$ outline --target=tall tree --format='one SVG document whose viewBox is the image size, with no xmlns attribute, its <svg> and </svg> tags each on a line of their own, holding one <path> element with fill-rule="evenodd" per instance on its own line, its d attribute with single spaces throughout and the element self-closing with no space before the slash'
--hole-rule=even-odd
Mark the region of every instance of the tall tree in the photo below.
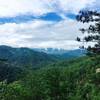
<svg viewBox="0 0 100 100">
<path fill-rule="evenodd" d="M 96 11 L 91 11 L 83 10 L 85 11 L 80 11 L 76 18 L 77 20 L 78 21 L 84 23 L 88 23 L 89 25 L 89 27 L 87 28 L 83 28 L 79 30 L 84 34 L 84 33 L 88 33 L 88 36 L 84 36 L 82 39 L 79 37 L 77 37 L 77 41 L 82 42 L 82 41 L 85 42 L 91 42 L 95 45 L 93 46 L 89 45 L 87 48 L 87 52 L 88 50 L 87 54 L 90 55 L 95 55 L 100 54 L 100 13 Z M 83 45 L 82 47 L 84 47 Z"/>
</svg>

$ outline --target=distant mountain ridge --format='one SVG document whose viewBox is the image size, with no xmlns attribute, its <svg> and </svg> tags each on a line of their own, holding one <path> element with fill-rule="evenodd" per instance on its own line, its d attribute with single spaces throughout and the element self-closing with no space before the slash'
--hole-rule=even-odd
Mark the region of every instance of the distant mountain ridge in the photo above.
<svg viewBox="0 0 100 100">
<path fill-rule="evenodd" d="M 51 48 L 45 48 L 47 49 L 43 48 L 34 48 L 36 49 L 32 49 L 39 52 L 43 52 L 49 54 L 62 56 L 60 57 L 65 58 L 70 58 L 77 57 L 84 56 L 86 52 L 87 51 L 82 49 L 68 50 L 63 49 Z"/>
<path fill-rule="evenodd" d="M 23 66 L 32 66 L 34 68 L 40 67 L 52 62 L 53 62 L 59 59 L 59 60 L 63 59 L 67 59 L 77 57 L 83 56 L 85 55 L 85 51 L 83 49 L 83 51 L 80 49 L 72 50 L 66 51 L 68 50 L 58 49 L 49 48 L 47 49 L 31 49 L 23 47 L 24 48 L 15 48 L 8 46 L 3 45 L 1 46 L 0 47 L 0 59 L 5 59 L 10 63 L 12 63 L 16 66 L 22 67 Z"/>
<path fill-rule="evenodd" d="M 86 55 L 86 50 L 80 49 L 74 49 L 76 50 L 71 50 L 63 54 L 62 55 L 63 58 L 71 58 L 84 56 Z"/>
<path fill-rule="evenodd" d="M 49 54 L 56 54 L 54 55 L 58 54 L 56 55 L 60 54 L 59 55 L 67 52 L 67 50 L 54 48 L 34 48 L 32 49 L 39 52 L 43 52 Z"/>
<path fill-rule="evenodd" d="M 55 60 L 55 57 L 51 55 L 41 52 L 38 52 L 28 48 L 14 48 L 7 46 L 3 46 L 5 45 L 1 46 L 0 47 L 0 59 L 8 59 L 6 60 L 10 63 L 12 63 L 18 66 L 34 66 L 32 67 L 40 66 L 45 63 L 45 64 L 49 62 L 49 63 Z"/>
</svg>

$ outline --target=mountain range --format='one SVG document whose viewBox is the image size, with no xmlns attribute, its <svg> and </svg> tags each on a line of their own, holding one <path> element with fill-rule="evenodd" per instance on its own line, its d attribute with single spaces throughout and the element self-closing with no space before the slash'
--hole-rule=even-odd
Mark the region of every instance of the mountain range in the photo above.
<svg viewBox="0 0 100 100">
<path fill-rule="evenodd" d="M 45 53 L 54 55 L 58 56 L 62 58 L 71 58 L 84 56 L 86 54 L 86 50 L 82 49 L 66 50 L 64 49 L 50 48 L 34 48 L 33 50 L 40 52 L 44 52 Z"/>
<path fill-rule="evenodd" d="M 3 46 L 5 45 L 1 46 L 0 47 L 0 59 L 4 59 L 8 61 L 10 63 L 12 63 L 17 66 L 30 66 L 34 67 L 34 68 L 38 66 L 39 67 L 43 65 L 44 64 L 45 64 L 55 61 L 56 57 L 51 55 L 46 54 L 46 53 L 34 51 L 34 50 L 27 48 L 15 48 L 7 46 Z"/>
<path fill-rule="evenodd" d="M 58 49 L 49 48 L 45 49 L 35 49 L 23 48 L 25 47 L 21 48 L 14 48 L 9 46 L 5 46 L 3 45 L 1 46 L 0 47 L 0 59 L 5 60 L 6 60 L 10 63 L 12 63 L 17 66 L 21 67 L 22 66 L 32 66 L 33 68 L 37 68 L 45 65 L 49 63 L 54 62 L 57 60 L 66 59 L 77 57 L 83 56 L 85 55 L 85 51 L 80 49 L 73 50 L 69 50 L 68 52 L 68 50 Z"/>
<path fill-rule="evenodd" d="M 44 67 L 48 65 L 53 63 L 58 62 L 64 59 L 64 60 L 66 59 L 67 60 L 71 58 L 71 59 L 77 57 L 83 56 L 84 55 L 84 51 L 80 50 L 81 49 L 66 51 L 68 50 L 58 49 L 49 48 L 47 49 L 37 49 L 21 48 L 16 48 L 8 46 L 2 45 L 0 47 L 0 81 L 7 79 L 9 83 L 10 82 L 18 79 L 16 78 L 19 78 L 19 74 L 20 76 L 23 72 L 25 73 L 24 69 L 26 69 L 26 70 L 31 68 L 32 69 L 38 69 L 42 67 Z"/>
</svg>

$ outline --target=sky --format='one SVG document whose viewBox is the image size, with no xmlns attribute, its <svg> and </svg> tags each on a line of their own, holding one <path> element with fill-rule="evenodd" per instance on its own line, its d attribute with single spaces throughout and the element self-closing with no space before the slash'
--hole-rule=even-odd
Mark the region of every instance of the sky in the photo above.
<svg viewBox="0 0 100 100">
<path fill-rule="evenodd" d="M 77 36 L 81 36 L 82 35 L 79 29 L 88 25 L 84 24 L 83 24 L 76 21 L 75 17 L 78 13 L 80 10 L 84 9 L 95 10 L 99 11 L 100 9 L 100 1 L 98 0 L 0 0 L 0 45 L 7 45 L 15 47 L 20 47 L 39 48 L 61 48 L 69 50 L 78 48 L 81 44 L 79 43 L 75 40 Z"/>
</svg>

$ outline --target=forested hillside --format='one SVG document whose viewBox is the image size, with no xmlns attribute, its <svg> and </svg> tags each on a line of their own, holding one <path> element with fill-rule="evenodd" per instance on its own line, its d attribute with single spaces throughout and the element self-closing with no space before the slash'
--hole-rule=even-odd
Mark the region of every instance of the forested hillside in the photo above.
<svg viewBox="0 0 100 100">
<path fill-rule="evenodd" d="M 30 66 L 34 68 L 42 67 L 42 66 L 51 62 L 54 62 L 57 58 L 55 56 L 49 55 L 45 53 L 41 52 L 38 52 L 28 48 L 14 48 L 7 46 L 0 46 L 0 58 L 3 59 L 7 60 L 9 63 L 12 63 L 16 66 L 21 67 Z"/>
<path fill-rule="evenodd" d="M 6 81 L 2 81 L 0 84 L 0 96 L 1 100 L 100 100 L 100 60 L 99 62 L 100 56 L 97 57 L 83 57 L 71 60 L 60 61 L 56 63 L 53 63 L 44 68 L 39 69 L 35 70 L 28 70 L 24 77 L 21 79 L 16 81 L 9 84 L 6 83 Z"/>
<path fill-rule="evenodd" d="M 2 59 L 0 59 L 0 81 L 6 80 L 8 84 L 9 83 L 17 80 L 21 77 L 21 74 L 22 76 L 24 72 L 24 68 L 19 67 L 13 64 L 14 63 L 9 63 L 9 62 Z"/>
</svg>

